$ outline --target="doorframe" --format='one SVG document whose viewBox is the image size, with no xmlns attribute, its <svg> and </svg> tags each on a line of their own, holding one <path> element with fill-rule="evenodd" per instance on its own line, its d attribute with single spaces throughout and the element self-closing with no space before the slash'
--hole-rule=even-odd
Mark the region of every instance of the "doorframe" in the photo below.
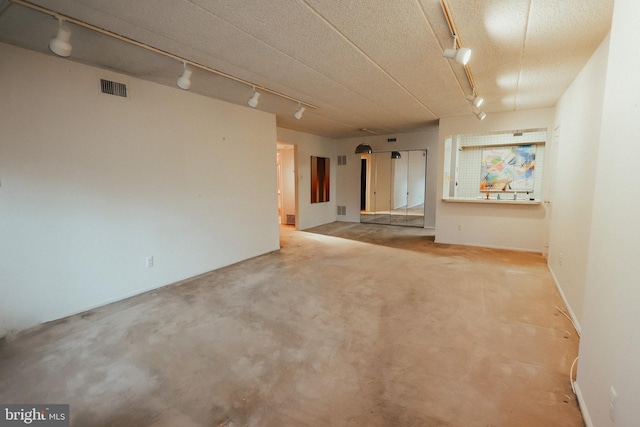
<svg viewBox="0 0 640 427">
<path fill-rule="evenodd" d="M 298 191 L 298 181 L 297 177 L 298 165 L 298 148 L 296 144 L 280 142 L 277 142 L 277 154 L 282 150 L 293 149 L 293 172 L 288 179 L 286 176 L 288 174 L 282 174 L 280 169 L 276 172 L 281 175 L 278 180 L 277 197 L 282 197 L 282 186 L 283 182 L 288 182 L 293 189 L 294 207 L 294 226 L 296 230 L 299 230 L 299 214 Z M 283 197 L 282 212 L 279 225 L 287 225 L 286 218 L 287 213 L 284 209 L 284 199 Z M 280 160 L 280 165 L 276 164 L 276 167 L 282 168 L 282 157 Z M 292 148 L 284 148 L 285 146 Z"/>
<path fill-rule="evenodd" d="M 364 157 L 360 157 L 360 169 L 361 167 L 360 176 L 360 211 L 366 210 L 367 206 L 367 197 L 368 165 L 368 160 Z"/>
</svg>

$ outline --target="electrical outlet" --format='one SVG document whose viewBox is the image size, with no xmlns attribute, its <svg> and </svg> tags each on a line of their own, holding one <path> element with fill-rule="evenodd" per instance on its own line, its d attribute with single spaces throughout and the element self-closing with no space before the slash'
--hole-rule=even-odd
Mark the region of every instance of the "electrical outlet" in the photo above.
<svg viewBox="0 0 640 427">
<path fill-rule="evenodd" d="M 461 224 L 457 224 L 457 230 L 460 231 L 461 231 L 462 227 Z"/>
<path fill-rule="evenodd" d="M 609 415 L 612 422 L 615 422 L 617 406 L 617 400 L 618 396 L 613 386 L 612 385 L 610 389 L 609 402 Z"/>
<path fill-rule="evenodd" d="M 559 256 L 559 263 L 562 267 L 564 261 L 564 257 L 563 253 L 560 253 Z"/>
<path fill-rule="evenodd" d="M 154 265 L 154 260 L 153 256 L 150 256 L 146 257 L 146 266 L 149 267 L 153 267 Z"/>
</svg>

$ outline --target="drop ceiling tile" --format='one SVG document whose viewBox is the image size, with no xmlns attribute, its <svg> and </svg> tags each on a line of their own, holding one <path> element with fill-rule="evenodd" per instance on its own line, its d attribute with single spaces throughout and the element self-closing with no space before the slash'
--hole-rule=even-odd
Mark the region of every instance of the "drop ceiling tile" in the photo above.
<svg viewBox="0 0 640 427">
<path fill-rule="evenodd" d="M 140 0 L 133 2 L 122 0 L 32 0 L 44 6 L 194 61 L 319 106 L 319 110 L 307 111 L 302 121 L 290 118 L 293 103 L 265 93 L 258 108 L 276 114 L 280 125 L 312 133 L 355 136 L 361 127 L 406 130 L 422 128 L 436 123 L 439 117 L 472 114 L 464 95 L 470 90 L 463 67 L 442 57 L 442 50 L 453 43 L 439 0 L 389 1 L 276 0 L 259 2 L 252 0 Z M 487 112 L 539 107 L 553 105 L 610 29 L 613 0 L 447 0 L 464 45 L 474 49 L 470 67 Z M 74 27 L 72 38 L 74 52 L 71 59 L 174 87 L 182 64 Z M 0 41 L 48 53 L 47 42 L 55 33 L 57 22 L 52 18 L 0 0 Z M 191 91 L 245 106 L 251 88 L 196 69 Z"/>
</svg>

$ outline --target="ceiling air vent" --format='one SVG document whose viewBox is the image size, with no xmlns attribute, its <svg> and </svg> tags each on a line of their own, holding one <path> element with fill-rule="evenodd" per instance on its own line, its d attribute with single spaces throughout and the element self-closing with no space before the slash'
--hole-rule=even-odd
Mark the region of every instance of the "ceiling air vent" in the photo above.
<svg viewBox="0 0 640 427">
<path fill-rule="evenodd" d="M 125 84 L 111 81 L 102 79 L 100 80 L 101 88 L 101 93 L 108 94 L 117 96 L 127 98 L 127 88 Z"/>
</svg>

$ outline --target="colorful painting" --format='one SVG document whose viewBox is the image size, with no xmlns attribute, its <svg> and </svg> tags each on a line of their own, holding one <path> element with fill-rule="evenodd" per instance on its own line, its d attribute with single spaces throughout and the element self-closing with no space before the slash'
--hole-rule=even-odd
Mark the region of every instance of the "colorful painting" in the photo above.
<svg viewBox="0 0 640 427">
<path fill-rule="evenodd" d="M 482 158 L 482 174 L 480 187 L 480 191 L 534 191 L 535 155 L 535 146 L 531 145 L 521 145 L 519 146 L 497 147 L 487 147 L 483 149 Z"/>
</svg>

